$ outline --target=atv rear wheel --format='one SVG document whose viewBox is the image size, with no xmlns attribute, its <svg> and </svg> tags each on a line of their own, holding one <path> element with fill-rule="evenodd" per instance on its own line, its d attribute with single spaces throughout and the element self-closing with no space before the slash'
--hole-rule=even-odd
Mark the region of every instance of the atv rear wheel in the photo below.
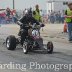
<svg viewBox="0 0 72 72">
<path fill-rule="evenodd" d="M 6 38 L 6 46 L 8 50 L 15 50 L 16 46 L 16 40 L 15 36 L 11 36 L 13 35 L 9 36 Z"/>
</svg>

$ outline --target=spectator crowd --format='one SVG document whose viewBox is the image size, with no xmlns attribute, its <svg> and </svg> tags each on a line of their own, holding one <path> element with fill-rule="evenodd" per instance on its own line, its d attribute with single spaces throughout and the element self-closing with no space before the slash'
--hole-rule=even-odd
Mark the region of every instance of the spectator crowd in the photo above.
<svg viewBox="0 0 72 72">
<path fill-rule="evenodd" d="M 16 10 L 12 10 L 9 8 L 5 9 L 0 9 L 0 24 L 5 24 L 12 23 L 16 23 L 16 22 L 18 18 L 18 16 Z"/>
<path fill-rule="evenodd" d="M 12 10 L 9 8 L 2 10 L 0 8 L 0 24 L 5 24 L 12 23 L 16 23 L 18 19 L 25 15 L 26 14 L 24 14 L 27 9 L 24 10 L 19 12 L 20 11 L 17 12 L 16 10 Z M 55 11 L 52 11 L 47 14 L 45 11 L 44 13 L 41 9 L 40 13 L 42 18 L 42 22 L 49 23 L 53 23 L 51 24 L 58 23 L 64 23 L 64 9 L 62 12 L 58 11 L 54 12 Z M 31 15 L 33 11 L 32 12 L 32 8 L 30 8 L 29 11 L 30 15 Z"/>
<path fill-rule="evenodd" d="M 59 12 L 52 12 L 54 11 L 50 12 L 49 11 L 48 18 L 48 22 L 51 23 L 64 23 L 64 9 L 62 12 L 58 11 Z"/>
</svg>

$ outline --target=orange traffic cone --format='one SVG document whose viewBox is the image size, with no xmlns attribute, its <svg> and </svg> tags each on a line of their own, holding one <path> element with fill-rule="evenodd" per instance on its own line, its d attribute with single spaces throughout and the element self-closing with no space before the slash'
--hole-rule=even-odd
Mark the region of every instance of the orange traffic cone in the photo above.
<svg viewBox="0 0 72 72">
<path fill-rule="evenodd" d="M 63 32 L 67 32 L 67 24 L 68 23 L 64 22 L 64 27 Z"/>
</svg>

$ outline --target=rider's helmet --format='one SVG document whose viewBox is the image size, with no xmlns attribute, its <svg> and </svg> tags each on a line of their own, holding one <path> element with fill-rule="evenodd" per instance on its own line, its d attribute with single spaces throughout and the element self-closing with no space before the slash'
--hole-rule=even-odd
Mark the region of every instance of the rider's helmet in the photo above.
<svg viewBox="0 0 72 72">
<path fill-rule="evenodd" d="M 26 14 L 24 15 L 28 15 L 28 10 L 26 9 L 24 13 Z"/>
</svg>

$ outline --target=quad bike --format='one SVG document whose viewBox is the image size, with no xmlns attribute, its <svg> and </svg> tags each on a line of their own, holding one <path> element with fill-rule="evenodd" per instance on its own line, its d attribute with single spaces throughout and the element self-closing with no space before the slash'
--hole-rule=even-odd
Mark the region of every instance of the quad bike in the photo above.
<svg viewBox="0 0 72 72">
<path fill-rule="evenodd" d="M 24 54 L 27 54 L 28 52 L 32 50 L 32 51 L 36 49 L 39 49 L 40 47 L 40 49 L 43 48 L 44 48 L 43 41 L 43 40 L 40 35 L 39 29 L 41 29 L 39 28 L 44 26 L 40 25 L 39 26 L 35 24 L 30 28 L 29 28 L 28 33 L 28 37 L 27 35 L 24 41 L 23 40 L 23 45 L 22 46 Z M 21 37 L 16 38 L 15 36 L 11 35 L 7 37 L 6 40 L 6 46 L 8 50 L 15 50 L 16 47 L 19 43 L 20 45 L 21 39 Z M 48 42 L 47 45 L 47 49 L 46 49 L 48 53 L 53 53 L 53 43 L 52 42 Z M 21 31 L 23 34 L 23 29 Z M 30 26 L 26 26 L 28 27 Z"/>
</svg>

